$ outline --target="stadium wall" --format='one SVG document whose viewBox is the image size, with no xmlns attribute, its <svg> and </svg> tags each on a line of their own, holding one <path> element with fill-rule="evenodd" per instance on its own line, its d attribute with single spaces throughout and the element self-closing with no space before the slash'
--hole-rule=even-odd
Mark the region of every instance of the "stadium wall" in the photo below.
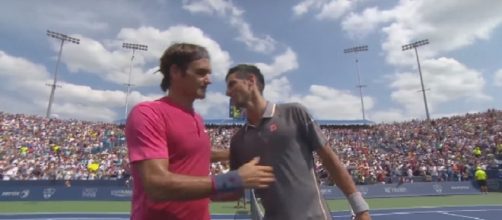
<svg viewBox="0 0 502 220">
<path fill-rule="evenodd" d="M 0 201 L 131 201 L 132 189 L 116 181 L 93 181 L 73 182 L 72 187 L 66 187 L 63 183 L 50 181 L 45 182 L 41 181 L 23 181 L 23 184 L 18 181 L 0 181 Z M 462 195 L 480 193 L 476 186 L 470 182 L 430 182 L 426 183 L 407 183 L 399 185 L 393 184 L 359 185 L 358 189 L 363 193 L 366 198 L 389 197 L 418 196 Z M 322 193 L 328 199 L 336 199 L 344 197 L 341 191 L 335 187 L 322 187 Z M 502 191 L 502 181 L 498 180 L 497 184 L 492 183 L 490 187 L 496 187 L 497 191 Z"/>
<path fill-rule="evenodd" d="M 466 181 L 464 182 L 419 182 L 415 183 L 393 184 L 358 185 L 357 188 L 366 198 L 378 198 L 399 197 L 422 196 L 460 195 L 468 195 L 481 194 L 477 186 L 471 182 Z M 335 199 L 344 198 L 344 196 L 338 188 L 331 187 L 329 188 L 323 188 L 322 192 L 326 199 Z"/>
</svg>

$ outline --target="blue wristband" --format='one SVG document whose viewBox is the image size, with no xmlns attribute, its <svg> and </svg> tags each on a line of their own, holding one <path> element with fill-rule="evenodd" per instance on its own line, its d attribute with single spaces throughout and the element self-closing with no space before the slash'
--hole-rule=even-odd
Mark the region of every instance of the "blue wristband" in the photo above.
<svg viewBox="0 0 502 220">
<path fill-rule="evenodd" d="M 227 192 L 236 190 L 244 188 L 244 183 L 243 185 L 242 179 L 239 175 L 237 170 L 233 170 L 235 171 L 230 171 L 225 174 L 215 175 L 213 179 L 214 181 L 214 187 L 217 193 L 218 192 Z"/>
</svg>

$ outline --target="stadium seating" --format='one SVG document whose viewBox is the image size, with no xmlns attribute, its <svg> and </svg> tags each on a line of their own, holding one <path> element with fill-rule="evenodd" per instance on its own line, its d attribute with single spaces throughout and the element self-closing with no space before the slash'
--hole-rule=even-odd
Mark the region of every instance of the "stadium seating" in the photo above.
<svg viewBox="0 0 502 220">
<path fill-rule="evenodd" d="M 488 110 L 486 112 L 434 119 L 430 122 L 417 120 L 395 123 L 361 123 L 341 124 L 337 121 L 322 120 L 321 128 L 355 180 L 359 184 L 435 181 L 461 181 L 472 180 L 473 168 L 480 166 L 493 172 L 501 168 L 502 153 L 497 147 L 502 144 L 502 111 Z M 72 120 L 49 119 L 37 116 L 5 113 L 0 112 L 0 180 L 109 180 L 130 178 L 123 125 L 112 123 L 91 122 Z M 226 120 L 208 120 L 207 127 L 214 148 L 225 148 L 229 146 L 230 137 L 244 122 Z M 332 181 L 317 159 L 316 168 L 322 185 L 332 185 Z M 211 164 L 211 173 L 227 172 L 230 167 L 227 162 Z M 478 146 L 481 152 L 478 156 L 472 150 Z"/>
</svg>

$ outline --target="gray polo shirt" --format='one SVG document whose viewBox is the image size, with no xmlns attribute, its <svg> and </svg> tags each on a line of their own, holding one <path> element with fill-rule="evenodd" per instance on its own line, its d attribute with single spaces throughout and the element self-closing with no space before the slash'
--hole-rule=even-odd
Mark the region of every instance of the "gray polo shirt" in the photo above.
<svg viewBox="0 0 502 220">
<path fill-rule="evenodd" d="M 232 137 L 230 151 L 230 163 L 231 169 L 236 169 L 256 156 L 260 156 L 260 164 L 273 166 L 276 182 L 267 189 L 255 190 L 257 197 L 261 198 L 265 211 L 265 220 L 321 220 L 332 219 L 329 209 L 321 193 L 314 170 L 313 151 L 325 146 L 327 142 L 319 127 L 313 120 L 307 109 L 298 103 L 276 104 L 268 102 L 261 122 L 255 126 L 247 123 Z"/>
</svg>

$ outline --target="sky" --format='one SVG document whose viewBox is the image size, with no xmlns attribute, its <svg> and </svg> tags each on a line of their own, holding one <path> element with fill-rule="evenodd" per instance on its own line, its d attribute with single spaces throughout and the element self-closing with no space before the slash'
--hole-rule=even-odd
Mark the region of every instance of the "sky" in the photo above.
<svg viewBox="0 0 502 220">
<path fill-rule="evenodd" d="M 45 116 L 55 72 L 57 67 L 57 82 L 51 116 L 61 118 L 111 122 L 125 118 L 127 90 L 126 82 L 133 84 L 128 100 L 128 109 L 139 102 L 157 99 L 165 95 L 160 89 L 161 75 L 155 72 L 158 68 L 160 56 L 168 46 L 176 42 L 196 43 L 207 48 L 211 57 L 213 83 L 209 86 L 206 99 L 195 101 L 195 109 L 206 119 L 227 119 L 229 98 L 225 94 L 224 78 L 229 68 L 242 63 L 258 65 L 266 78 L 265 97 L 275 103 L 298 102 L 306 106 L 316 119 L 349 120 L 362 119 L 362 102 L 366 119 L 379 123 L 426 119 L 426 114 L 418 64 L 420 64 L 430 118 L 437 118 L 502 108 L 502 1 L 498 0 L 293 0 L 233 0 L 113 0 L 105 1 L 7 0 L 0 2 L 0 111 Z M 80 39 L 79 44 L 64 41 L 61 60 L 57 66 L 61 41 L 46 35 L 48 30 Z M 417 47 L 418 61 L 414 49 L 403 51 L 401 46 L 427 39 L 429 44 Z M 134 51 L 122 47 L 123 42 L 147 45 L 148 51 Z M 355 53 L 344 53 L 344 49 L 367 45 L 368 50 Z M 358 85 L 364 85 L 360 91 Z"/>
</svg>

